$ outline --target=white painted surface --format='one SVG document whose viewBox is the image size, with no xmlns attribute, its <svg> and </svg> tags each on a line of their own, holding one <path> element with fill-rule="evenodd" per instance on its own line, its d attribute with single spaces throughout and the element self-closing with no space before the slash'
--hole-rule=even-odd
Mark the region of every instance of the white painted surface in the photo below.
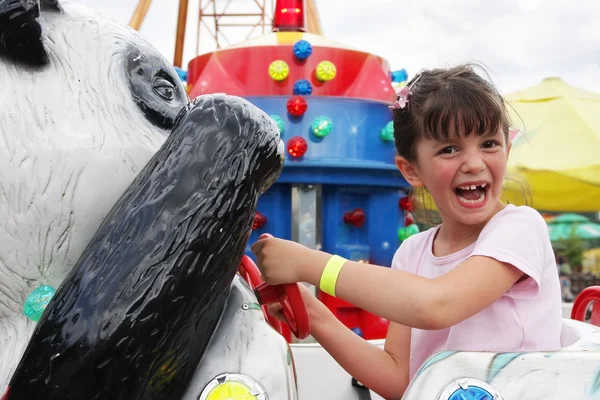
<svg viewBox="0 0 600 400">
<path fill-rule="evenodd" d="M 566 349 L 550 357 L 545 352 L 525 353 L 524 362 L 511 365 L 499 377 L 500 385 L 507 394 L 504 400 L 517 399 L 543 400 L 558 399 L 591 399 L 597 397 L 585 397 L 585 391 L 592 383 L 600 363 L 600 329 L 596 327 L 566 318 L 563 322 L 562 343 Z M 358 400 L 358 396 L 351 385 L 351 378 L 318 343 L 291 344 L 297 368 L 300 400 Z M 410 390 L 402 400 L 436 399 L 435 395 L 441 390 L 443 385 L 462 374 L 485 379 L 494 353 L 474 353 L 466 352 L 456 357 L 431 366 L 437 371 L 426 379 L 415 379 Z M 383 348 L 384 340 L 370 341 Z M 371 398 L 379 400 L 384 399 L 371 391 Z M 564 310 L 570 314 L 569 304 L 565 304 Z M 582 397 L 572 396 L 569 388 Z M 543 390 L 531 389 L 543 386 Z"/>
<path fill-rule="evenodd" d="M 298 394 L 300 400 L 353 400 L 358 399 L 357 391 L 351 386 L 351 376 L 317 343 L 308 343 L 306 344 L 292 344 L 291 346 L 295 361 L 298 379 Z M 371 399 L 376 400 L 382 400 L 384 399 L 371 391 Z M 370 341 L 379 347 L 383 347 L 384 340 Z"/>
</svg>

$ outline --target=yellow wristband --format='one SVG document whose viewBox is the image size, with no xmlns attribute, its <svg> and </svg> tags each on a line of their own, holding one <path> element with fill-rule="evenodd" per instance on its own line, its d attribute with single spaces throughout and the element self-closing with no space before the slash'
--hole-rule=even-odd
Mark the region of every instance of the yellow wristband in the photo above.
<svg viewBox="0 0 600 400">
<path fill-rule="evenodd" d="M 338 277 L 341 270 L 347 259 L 341 257 L 337 255 L 333 255 L 329 260 L 326 265 L 322 273 L 320 281 L 320 290 L 332 296 L 336 297 L 335 290 L 336 286 Z"/>
</svg>

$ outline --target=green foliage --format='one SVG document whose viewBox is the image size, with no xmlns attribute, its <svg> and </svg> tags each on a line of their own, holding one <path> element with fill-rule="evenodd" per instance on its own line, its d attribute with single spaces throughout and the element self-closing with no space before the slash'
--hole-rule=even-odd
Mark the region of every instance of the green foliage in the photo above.
<svg viewBox="0 0 600 400">
<path fill-rule="evenodd" d="M 576 269 L 582 265 L 582 256 L 584 249 L 583 241 L 574 233 L 578 224 L 573 224 L 569 237 L 565 240 L 563 253 L 565 258 L 572 268 Z"/>
</svg>

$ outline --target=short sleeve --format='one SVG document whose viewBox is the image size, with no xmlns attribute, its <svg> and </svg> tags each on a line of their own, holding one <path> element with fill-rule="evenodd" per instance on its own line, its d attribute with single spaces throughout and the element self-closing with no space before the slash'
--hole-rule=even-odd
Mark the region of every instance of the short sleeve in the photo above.
<svg viewBox="0 0 600 400">
<path fill-rule="evenodd" d="M 413 236 L 403 241 L 400 246 L 395 253 L 392 260 L 391 268 L 407 272 L 414 273 L 416 268 L 415 263 L 409 263 L 406 261 L 410 259 L 409 254 L 411 254 L 410 248 L 413 241 Z"/>
<path fill-rule="evenodd" d="M 544 258 L 546 254 L 546 249 L 550 244 L 546 223 L 539 213 L 533 209 L 525 206 L 519 207 L 509 206 L 493 217 L 482 231 L 476 243 L 471 256 L 484 256 L 493 258 L 500 262 L 511 264 L 530 277 L 517 284 L 511 289 L 510 294 L 516 297 L 532 297 L 538 294 L 542 274 L 542 270 L 546 262 Z"/>
</svg>

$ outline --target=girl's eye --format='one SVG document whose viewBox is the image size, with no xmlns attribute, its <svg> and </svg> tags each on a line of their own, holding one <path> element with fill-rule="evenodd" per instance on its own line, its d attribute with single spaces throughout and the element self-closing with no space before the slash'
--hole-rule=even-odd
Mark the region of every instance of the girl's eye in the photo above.
<svg viewBox="0 0 600 400">
<path fill-rule="evenodd" d="M 483 148 L 492 148 L 500 145 L 499 142 L 498 142 L 494 140 L 486 140 L 482 145 Z"/>
<path fill-rule="evenodd" d="M 453 153 L 458 150 L 456 148 L 452 146 L 447 146 L 449 147 L 446 147 L 441 150 L 440 150 L 439 154 L 453 154 Z"/>
</svg>

